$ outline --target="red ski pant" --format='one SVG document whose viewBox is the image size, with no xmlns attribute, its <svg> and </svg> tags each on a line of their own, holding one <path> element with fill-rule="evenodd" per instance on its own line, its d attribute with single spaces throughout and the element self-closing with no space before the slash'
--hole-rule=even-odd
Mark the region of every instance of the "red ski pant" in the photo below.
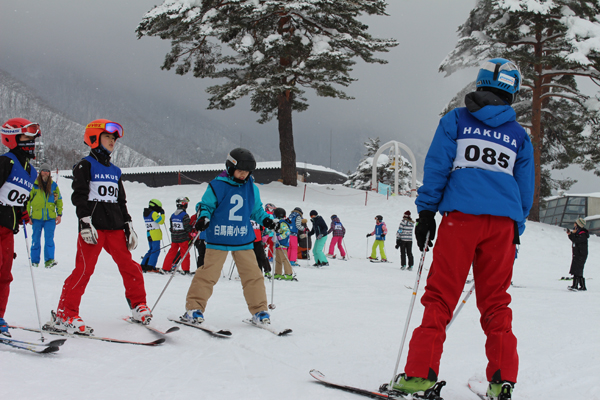
<svg viewBox="0 0 600 400">
<path fill-rule="evenodd" d="M 165 257 L 162 269 L 165 271 L 170 271 L 173 266 L 174 261 L 179 249 L 179 258 L 183 257 L 184 253 L 186 256 L 183 260 L 181 266 L 183 271 L 190 271 L 190 255 L 188 251 L 189 246 L 189 242 L 185 242 L 177 243 L 172 242 L 169 250 Z"/>
<path fill-rule="evenodd" d="M 428 378 L 430 369 L 437 375 L 446 335 L 445 329 L 451 318 L 461 295 L 472 263 L 475 283 L 475 293 L 477 300 L 477 306 L 481 314 L 480 323 L 487 338 L 485 348 L 488 361 L 486 372 L 488 381 L 501 380 L 516 382 L 518 370 L 517 340 L 512 331 L 512 312 L 509 306 L 511 298 L 507 291 L 511 283 L 515 252 L 514 238 L 515 230 L 514 222 L 510 218 L 486 215 L 471 215 L 458 212 L 452 212 L 444 216 L 439 228 L 437 240 L 433 249 L 433 259 L 427 280 L 427 284 L 421 302 L 425 307 L 422 324 L 413 331 L 405 372 L 407 376 Z M 459 325 L 453 325 L 453 329 L 461 329 Z"/>
<path fill-rule="evenodd" d="M 130 252 L 127 248 L 124 230 L 98 230 L 98 243 L 94 245 L 88 244 L 78 234 L 75 268 L 71 274 L 66 280 L 63 286 L 57 312 L 62 317 L 79 316 L 79 306 L 87 285 L 94 271 L 101 250 L 105 249 L 111 256 L 116 263 L 123 280 L 125 288 L 125 296 L 130 308 L 134 308 L 138 305 L 146 302 L 146 294 L 141 266 L 133 260 Z"/>
<path fill-rule="evenodd" d="M 14 234 L 12 230 L 2 226 L 0 226 L 0 318 L 4 317 L 10 291 L 10 284 L 13 280 L 12 271 L 14 248 Z"/>
</svg>

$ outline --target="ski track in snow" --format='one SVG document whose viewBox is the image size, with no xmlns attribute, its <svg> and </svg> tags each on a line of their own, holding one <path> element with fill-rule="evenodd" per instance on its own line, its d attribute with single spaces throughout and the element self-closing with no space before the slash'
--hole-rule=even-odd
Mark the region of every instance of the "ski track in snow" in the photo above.
<svg viewBox="0 0 600 400">
<path fill-rule="evenodd" d="M 303 201 L 304 183 L 295 188 L 273 183 L 259 186 L 263 203 L 271 202 L 290 211 L 299 205 L 306 214 L 314 208 L 329 222 L 331 214 L 337 214 L 348 231 L 345 240 L 351 260 L 329 260 L 331 266 L 320 269 L 308 268 L 304 259 L 296 269 L 298 282 L 275 281 L 273 326 L 293 329 L 291 336 L 279 337 L 242 323 L 249 316 L 238 280 L 223 278 L 216 285 L 205 314 L 208 323 L 232 331 L 234 337 L 224 340 L 185 326 L 169 335 L 163 345 L 151 348 L 69 338 L 58 353 L 41 356 L 0 345 L 0 386 L 4 398 L 33 399 L 104 399 L 108 398 L 185 399 L 196 397 L 207 399 L 357 399 L 361 397 L 319 385 L 308 374 L 314 367 L 332 379 L 374 390 L 391 379 L 412 294 L 404 286 L 413 286 L 416 272 L 400 271 L 399 252 L 394 251 L 394 234 L 390 234 L 385 247 L 392 264 L 368 263 L 365 234 L 373 230 L 375 214 L 382 214 L 390 232 L 395 232 L 404 211 L 418 212 L 412 199 L 370 194 L 365 207 L 365 193 L 335 185 L 309 184 Z M 528 222 L 514 270 L 514 283 L 525 287 L 511 288 L 514 331 L 518 339 L 521 374 L 513 396 L 517 399 L 565 400 L 575 398 L 600 399 L 600 339 L 600 290 L 596 286 L 600 253 L 600 237 L 590 237 L 590 254 L 585 268 L 588 292 L 576 294 L 565 289 L 571 283 L 557 280 L 568 273 L 572 249 L 563 228 Z M 129 313 L 120 276 L 113 260 L 103 251 L 82 300 L 80 315 L 96 334 L 127 339 L 155 339 L 153 332 L 120 320 Z M 444 399 L 478 399 L 465 385 L 473 374 L 485 375 L 484 340 L 473 295 L 448 332 L 439 377 L 449 382 L 442 392 Z M 74 208 L 70 202 L 70 179 L 58 179 L 65 205 L 63 221 L 56 229 L 56 258 L 59 264 L 52 269 L 37 268 L 34 272 L 43 324 L 56 307 L 63 283 L 74 267 L 77 224 Z M 133 256 L 138 262 L 147 250 L 142 210 L 152 198 L 160 199 L 169 218 L 178 196 L 189 196 L 193 207 L 200 199 L 208 184 L 150 188 L 138 183 L 125 182 L 129 208 L 140 243 Z M 23 231 L 15 237 L 16 258 L 13 268 L 14 279 L 5 319 L 11 324 L 34 327 L 38 325 Z M 182 314 L 191 277 L 176 275 L 153 313 L 157 325 L 170 326 L 166 316 Z M 145 275 L 147 299 L 151 308 L 168 280 L 168 276 Z M 423 307 L 416 301 L 409 332 L 420 323 Z M 14 330 L 13 338 L 28 340 L 39 338 L 39 334 Z M 418 296 L 422 295 L 432 255 L 428 254 Z M 408 347 L 408 338 L 399 368 L 402 372 Z M 268 301 L 272 303 L 270 282 L 266 281 Z M 226 275 L 232 262 L 229 256 L 223 268 Z M 419 260 L 418 248 L 413 244 L 414 259 Z M 165 252 L 158 258 L 161 267 Z"/>
</svg>

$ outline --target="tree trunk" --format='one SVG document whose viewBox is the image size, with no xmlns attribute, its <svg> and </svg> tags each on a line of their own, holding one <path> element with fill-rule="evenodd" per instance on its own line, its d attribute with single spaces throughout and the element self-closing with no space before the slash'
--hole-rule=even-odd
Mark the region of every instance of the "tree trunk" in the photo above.
<svg viewBox="0 0 600 400">
<path fill-rule="evenodd" d="M 535 180 L 534 195 L 532 207 L 528 219 L 534 221 L 539 222 L 540 192 L 541 186 L 541 153 L 543 146 L 543 136 L 541 119 L 542 113 L 542 86 L 543 82 L 542 78 L 543 66 L 540 62 L 534 65 L 534 67 L 537 77 L 533 85 L 532 96 L 531 139 L 534 152 Z M 542 52 L 542 45 L 539 40 L 534 46 L 534 51 L 536 59 L 541 60 Z"/>
<path fill-rule="evenodd" d="M 296 157 L 294 146 L 292 118 L 292 102 L 290 90 L 279 95 L 278 100 L 278 120 L 279 138 L 281 158 L 281 172 L 284 185 L 297 186 L 297 180 Z"/>
</svg>

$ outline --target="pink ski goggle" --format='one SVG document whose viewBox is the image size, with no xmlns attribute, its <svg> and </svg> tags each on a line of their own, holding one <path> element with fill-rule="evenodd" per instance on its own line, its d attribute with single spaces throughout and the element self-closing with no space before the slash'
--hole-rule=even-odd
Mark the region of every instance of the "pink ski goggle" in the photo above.
<svg viewBox="0 0 600 400">
<path fill-rule="evenodd" d="M 91 123 L 86 126 L 86 129 L 102 129 L 108 133 L 117 134 L 119 139 L 123 137 L 123 128 L 120 124 L 113 122 L 109 122 L 107 123 Z"/>
</svg>

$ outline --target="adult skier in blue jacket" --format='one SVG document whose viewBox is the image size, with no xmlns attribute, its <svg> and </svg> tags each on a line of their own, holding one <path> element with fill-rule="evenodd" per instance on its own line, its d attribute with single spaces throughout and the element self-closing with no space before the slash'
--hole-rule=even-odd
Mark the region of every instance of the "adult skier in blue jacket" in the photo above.
<svg viewBox="0 0 600 400">
<path fill-rule="evenodd" d="M 407 393 L 423 392 L 433 387 L 436 382 L 448 324 L 461 294 L 471 266 L 473 267 L 478 308 L 481 314 L 480 322 L 487 339 L 485 346 L 488 362 L 486 373 L 489 383 L 487 395 L 489 399 L 510 399 L 518 371 L 517 341 L 512 331 L 512 312 L 509 306 L 512 297 L 506 292 L 511 282 L 515 252 L 533 201 L 534 183 L 533 147 L 527 133 L 516 121 L 516 114 L 511 105 L 518 93 L 522 80 L 518 66 L 505 59 L 497 58 L 485 62 L 480 68 L 476 83 L 477 91 L 467 95 L 465 101 L 466 107 L 456 108 L 441 119 L 425 161 L 423 186 L 419 188 L 416 203 L 419 213 L 419 219 L 415 231 L 418 246 L 423 252 L 428 233 L 430 248 L 436 233 L 435 213 L 439 211 L 443 215 L 424 294 L 421 301 L 425 307 L 422 323 L 413 333 L 404 373 L 395 378 L 391 385 L 394 389 Z"/>
</svg>

